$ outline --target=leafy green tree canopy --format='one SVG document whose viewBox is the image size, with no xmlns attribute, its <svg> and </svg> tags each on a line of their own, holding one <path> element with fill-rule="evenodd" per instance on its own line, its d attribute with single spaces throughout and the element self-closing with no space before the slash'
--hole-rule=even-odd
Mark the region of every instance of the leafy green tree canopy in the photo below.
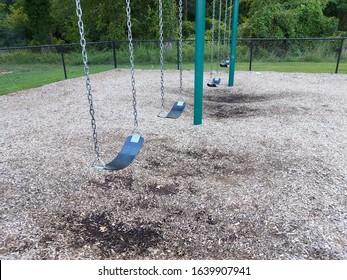
<svg viewBox="0 0 347 280">
<path fill-rule="evenodd" d="M 244 19 L 244 21 L 240 28 L 240 34 L 244 37 L 261 37 L 259 38 L 272 37 L 284 38 L 293 37 L 312 37 L 331 36 L 337 29 L 337 19 L 326 17 L 323 13 L 323 5 L 325 1 L 309 0 L 293 0 L 289 1 L 279 0 L 253 0 L 250 7 L 247 19 Z"/>
<path fill-rule="evenodd" d="M 48 44 L 52 43 L 51 29 L 52 19 L 50 13 L 50 0 L 25 0 L 23 5 L 24 11 L 28 18 L 27 25 L 28 23 L 28 29 L 32 37 L 32 44 Z"/>
<path fill-rule="evenodd" d="M 336 17 L 339 21 L 338 28 L 341 31 L 345 31 L 347 35 L 347 0 L 331 0 L 329 1 L 328 1 L 327 5 L 324 11 L 325 15 L 330 16 Z"/>
<path fill-rule="evenodd" d="M 338 30 L 347 32 L 347 0 L 240 0 L 240 37 L 315 37 L 336 36 Z M 14 34 L 19 30 L 26 30 L 26 39 L 29 44 L 61 43 L 79 42 L 75 1 L 69 0 L 0 0 L 0 29 L 3 33 Z M 81 0 L 87 41 L 118 40 L 127 38 L 127 31 L 125 5 L 125 0 Z M 155 39 L 159 38 L 158 0 L 131 0 L 133 35 L 134 39 Z M 163 0 L 164 39 L 177 38 L 178 20 L 178 6 L 179 0 Z M 195 30 L 195 1 L 182 0 L 184 20 L 183 24 L 184 28 L 183 33 L 185 38 L 193 38 Z M 213 0 L 207 0 L 206 15 L 207 28 L 211 28 L 212 6 Z M 217 0 L 217 8 L 220 1 L 225 5 L 225 0 Z M 211 34 L 210 30 L 205 34 Z"/>
</svg>

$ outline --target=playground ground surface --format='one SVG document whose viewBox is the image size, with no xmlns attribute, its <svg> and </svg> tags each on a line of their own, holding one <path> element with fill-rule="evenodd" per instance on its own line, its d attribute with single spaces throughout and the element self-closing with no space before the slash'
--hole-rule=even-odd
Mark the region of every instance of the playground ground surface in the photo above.
<svg viewBox="0 0 347 280">
<path fill-rule="evenodd" d="M 94 170 L 89 166 L 94 159 L 92 147 L 90 119 L 83 78 L 71 79 L 0 97 L 1 126 L 0 143 L 0 259 L 347 259 L 347 75 L 260 72 L 236 72 L 234 88 L 227 88 L 227 73 L 221 73 L 222 85 L 217 88 L 205 88 L 203 126 L 193 126 L 193 97 L 194 71 L 184 71 L 185 98 L 188 106 L 180 119 L 161 119 L 156 116 L 160 109 L 159 70 L 138 70 L 136 74 L 139 122 L 145 141 L 140 153 L 131 166 L 118 172 L 103 172 Z M 129 70 L 113 70 L 91 76 L 99 141 L 102 157 L 106 162 L 114 157 L 132 128 L 132 107 Z M 169 71 L 165 73 L 166 107 L 170 107 L 178 96 L 178 71 Z"/>
</svg>

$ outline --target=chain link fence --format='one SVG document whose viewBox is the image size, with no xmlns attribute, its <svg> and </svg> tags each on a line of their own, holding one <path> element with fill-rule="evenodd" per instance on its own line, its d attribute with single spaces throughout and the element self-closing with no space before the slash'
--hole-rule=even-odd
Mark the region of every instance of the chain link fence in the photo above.
<svg viewBox="0 0 347 280">
<path fill-rule="evenodd" d="M 347 74 L 347 38 L 325 38 L 295 39 L 242 39 L 238 39 L 236 70 L 251 71 L 270 71 L 316 73 L 336 73 Z M 50 45 L 23 47 L 12 47 L 0 48 L 0 95 L 24 89 L 36 87 L 68 78 L 84 76 L 80 44 L 72 44 Z M 106 71 L 117 68 L 129 68 L 129 50 L 127 41 L 112 41 L 108 42 L 88 43 L 87 48 L 90 70 L 90 74 Z M 138 41 L 134 40 L 134 48 L 135 68 L 140 69 L 160 69 L 159 40 Z M 165 69 L 177 69 L 178 65 L 179 46 L 177 40 L 165 40 L 164 45 L 164 55 Z M 195 40 L 183 40 L 183 55 L 184 69 L 194 69 Z M 216 65 L 228 58 L 229 50 L 229 42 L 221 42 L 218 56 L 218 48 L 215 44 L 212 63 Z M 205 48 L 205 70 L 209 71 L 211 60 L 211 41 L 206 41 Z"/>
<path fill-rule="evenodd" d="M 238 62 L 247 63 L 247 67 L 243 70 L 256 71 L 269 71 L 292 72 L 319 73 L 340 73 L 347 74 L 347 47 L 346 38 L 308 38 L 286 39 L 240 39 L 238 49 Z"/>
</svg>

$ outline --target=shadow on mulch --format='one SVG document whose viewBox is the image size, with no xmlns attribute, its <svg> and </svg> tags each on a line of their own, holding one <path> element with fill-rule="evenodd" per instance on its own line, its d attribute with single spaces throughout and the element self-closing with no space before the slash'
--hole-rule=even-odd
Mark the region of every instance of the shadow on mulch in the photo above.
<svg viewBox="0 0 347 280">
<path fill-rule="evenodd" d="M 144 182 L 136 183 L 131 175 L 121 175 L 107 174 L 102 182 L 98 184 L 94 181 L 88 182 L 97 188 L 102 187 L 103 191 L 107 190 L 124 192 L 122 198 L 118 204 L 117 213 L 104 211 L 96 212 L 81 212 L 65 213 L 52 223 L 53 230 L 41 239 L 41 244 L 48 244 L 58 238 L 57 233 L 63 234 L 67 238 L 70 249 L 83 249 L 84 246 L 98 249 L 94 253 L 95 258 L 109 259 L 116 256 L 125 259 L 149 257 L 155 251 L 158 257 L 175 258 L 200 258 L 204 256 L 219 259 L 221 252 L 231 258 L 260 258 L 256 253 L 252 254 L 239 249 L 240 244 L 247 242 L 257 249 L 259 239 L 263 240 L 270 236 L 274 241 L 269 245 L 282 244 L 277 249 L 268 249 L 267 254 L 271 257 L 271 251 L 295 254 L 301 254 L 300 248 L 292 242 L 291 235 L 303 227 L 304 222 L 294 221 L 289 226 L 287 222 L 266 225 L 263 221 L 263 216 L 258 217 L 253 215 L 258 209 L 257 205 L 253 213 L 240 213 L 240 206 L 236 203 L 229 205 L 225 211 L 220 213 L 201 208 L 199 203 L 207 202 L 198 200 L 199 195 L 192 195 L 190 204 L 183 205 L 170 202 L 177 201 L 187 194 L 174 182 L 161 185 L 153 182 Z M 247 154 L 241 155 L 224 153 L 217 149 L 211 149 L 202 148 L 195 150 L 183 150 L 178 153 L 171 147 L 161 144 L 161 155 L 160 159 L 151 156 L 146 160 L 147 164 L 152 162 L 159 170 L 153 168 L 153 172 L 168 172 L 168 177 L 179 176 L 183 169 L 193 176 L 203 176 L 195 168 L 212 171 L 217 161 L 224 169 L 229 174 L 243 175 L 252 174 L 260 172 L 259 166 L 249 165 L 252 161 Z M 308 258 L 323 259 L 333 258 L 333 255 L 323 248 L 304 245 Z M 136 217 L 128 223 L 121 211 L 129 211 L 135 207 L 143 209 L 145 214 Z M 170 166 L 170 171 L 165 170 L 161 160 L 165 161 L 171 155 L 175 154 L 178 165 Z M 275 171 L 287 169 L 291 164 L 280 165 L 281 162 L 268 163 Z M 215 247 L 196 249 L 202 242 L 214 244 Z M 160 216 L 152 222 L 151 211 L 160 212 Z M 237 214 L 227 218 L 222 215 L 228 212 L 234 212 Z M 306 236 L 301 236 L 302 244 L 308 242 Z M 139 183 L 142 189 L 140 194 L 135 191 Z M 148 200 L 144 200 L 144 195 L 149 196 Z M 230 176 L 227 181 L 230 187 Z M 267 215 L 265 212 L 257 215 Z M 271 170 L 265 166 L 264 170 Z"/>
<path fill-rule="evenodd" d="M 232 93 L 220 92 L 216 95 L 207 95 L 203 98 L 207 101 L 211 102 L 228 103 L 250 103 L 261 102 L 269 100 L 272 100 L 279 97 L 272 95 L 254 95 L 238 93 Z"/>
<path fill-rule="evenodd" d="M 240 106 L 239 104 L 247 104 L 252 103 L 263 102 L 275 98 L 274 96 L 266 95 L 254 95 L 239 93 L 232 93 L 217 91 L 215 95 L 208 95 L 204 97 L 206 102 L 205 101 L 206 114 L 210 117 L 223 119 L 224 118 L 240 118 L 256 116 L 261 114 L 260 110 L 243 105 Z"/>
<path fill-rule="evenodd" d="M 202 179 L 208 177 L 218 181 L 225 176 L 229 177 L 230 175 L 239 176 L 250 176 L 264 172 L 253 164 L 254 159 L 251 154 L 245 153 L 239 153 L 235 151 L 224 152 L 219 149 L 199 148 L 195 148 L 190 150 L 173 148 L 169 143 L 156 143 L 151 146 L 151 141 L 147 141 L 150 143 L 147 148 L 148 154 L 142 159 L 141 166 L 150 172 L 153 176 L 165 174 L 170 181 L 169 183 L 160 183 L 161 185 L 156 184 L 155 180 L 149 184 L 147 183 L 141 184 L 149 194 L 162 195 L 171 195 L 178 194 L 181 190 L 179 183 L 182 179 L 190 181 L 200 178 Z M 194 194 L 197 190 L 191 185 L 188 189 Z M 151 150 L 155 151 L 160 149 L 160 156 L 154 152 L 151 154 Z"/>
<path fill-rule="evenodd" d="M 254 96 L 247 94 L 235 94 L 219 92 L 215 95 L 210 95 L 205 97 L 205 111 L 207 116 L 213 118 L 223 119 L 228 118 L 239 118 L 262 117 L 267 117 L 277 115 L 283 116 L 284 115 L 301 115 L 310 114 L 311 108 L 300 106 L 299 107 L 277 106 L 262 107 L 256 108 L 255 103 L 259 103 L 275 99 L 280 99 L 284 96 L 268 95 L 254 95 Z M 253 103 L 255 105 L 247 105 Z"/>
<path fill-rule="evenodd" d="M 206 114 L 210 117 L 222 119 L 225 118 L 238 118 L 253 117 L 258 116 L 262 114 L 262 110 L 248 107 L 249 106 L 230 106 L 228 103 L 227 105 L 221 104 L 206 104 L 205 106 L 206 110 Z"/>
</svg>

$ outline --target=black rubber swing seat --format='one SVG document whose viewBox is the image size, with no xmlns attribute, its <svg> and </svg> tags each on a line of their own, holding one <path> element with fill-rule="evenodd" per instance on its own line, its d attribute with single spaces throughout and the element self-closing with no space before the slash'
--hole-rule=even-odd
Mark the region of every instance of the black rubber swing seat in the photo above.
<svg viewBox="0 0 347 280">
<path fill-rule="evenodd" d="M 225 63 L 220 63 L 220 66 L 225 68 L 229 67 L 229 64 Z"/>
<path fill-rule="evenodd" d="M 214 83 L 207 83 L 207 86 L 210 87 L 216 87 L 218 86 Z"/>
<path fill-rule="evenodd" d="M 132 136 L 128 136 L 121 150 L 115 158 L 109 163 L 104 166 L 97 166 L 94 168 L 105 170 L 118 170 L 123 169 L 130 165 L 135 158 L 139 152 L 144 142 L 144 138 L 142 136 L 138 135 L 130 135 Z"/>
<path fill-rule="evenodd" d="M 186 106 L 186 102 L 181 100 L 175 102 L 171 109 L 165 116 L 164 111 L 161 111 L 158 115 L 158 117 L 163 118 L 168 118 L 175 119 L 179 118 L 182 114 Z"/>
<path fill-rule="evenodd" d="M 207 83 L 207 86 L 210 87 L 216 87 L 220 84 L 221 80 L 219 77 L 216 77 L 212 78 L 210 82 Z"/>
<path fill-rule="evenodd" d="M 166 118 L 170 118 L 175 119 L 179 118 L 183 112 L 186 106 L 186 103 L 183 101 L 176 101 L 167 115 Z"/>
<path fill-rule="evenodd" d="M 222 67 L 229 67 L 230 65 L 230 60 L 228 59 L 223 61 L 220 63 L 221 68 Z"/>
</svg>

